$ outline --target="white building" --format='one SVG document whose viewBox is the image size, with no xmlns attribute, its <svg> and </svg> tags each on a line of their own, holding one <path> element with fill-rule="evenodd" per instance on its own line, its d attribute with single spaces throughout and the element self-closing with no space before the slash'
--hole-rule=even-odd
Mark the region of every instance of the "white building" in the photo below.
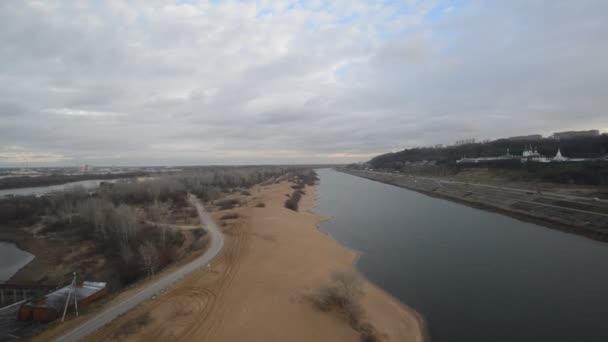
<svg viewBox="0 0 608 342">
<path fill-rule="evenodd" d="M 553 158 L 552 160 L 557 162 L 561 162 L 566 161 L 569 159 L 563 156 L 562 157 L 561 151 L 558 147 L 558 150 L 556 154 Z"/>
</svg>

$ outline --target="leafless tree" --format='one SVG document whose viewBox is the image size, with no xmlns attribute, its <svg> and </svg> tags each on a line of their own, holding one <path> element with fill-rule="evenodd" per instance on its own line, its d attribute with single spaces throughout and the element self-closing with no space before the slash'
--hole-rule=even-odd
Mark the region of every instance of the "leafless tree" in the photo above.
<svg viewBox="0 0 608 342">
<path fill-rule="evenodd" d="M 127 205 L 121 203 L 114 211 L 114 228 L 120 239 L 122 242 L 127 243 L 136 235 L 138 228 L 138 223 L 135 215 L 132 209 Z"/>
<path fill-rule="evenodd" d="M 152 276 L 158 268 L 159 264 L 159 257 L 157 247 L 153 244 L 148 241 L 138 247 L 138 254 L 139 254 L 142 267 L 148 276 Z"/>
</svg>

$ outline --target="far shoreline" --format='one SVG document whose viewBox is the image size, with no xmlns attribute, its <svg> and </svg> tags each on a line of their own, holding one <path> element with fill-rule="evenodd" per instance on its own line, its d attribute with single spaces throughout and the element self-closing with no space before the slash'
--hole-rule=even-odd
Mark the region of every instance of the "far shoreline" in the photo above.
<svg viewBox="0 0 608 342">
<path fill-rule="evenodd" d="M 604 243 L 608 242 L 608 235 L 597 233 L 590 230 L 584 230 L 580 228 L 545 218 L 538 217 L 522 211 L 514 211 L 476 201 L 465 200 L 464 198 L 449 196 L 436 193 L 419 188 L 415 188 L 402 185 L 386 180 L 368 177 L 358 174 L 345 171 L 344 170 L 334 169 L 335 171 L 356 177 L 363 178 L 371 181 L 385 184 L 412 191 L 431 197 L 456 203 L 468 207 L 509 217 L 520 221 L 537 225 L 546 228 Z"/>
</svg>

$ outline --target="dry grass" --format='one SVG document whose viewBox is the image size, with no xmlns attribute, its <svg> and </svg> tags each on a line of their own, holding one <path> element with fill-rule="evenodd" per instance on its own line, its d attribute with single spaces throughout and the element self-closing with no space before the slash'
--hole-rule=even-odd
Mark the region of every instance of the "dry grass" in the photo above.
<svg viewBox="0 0 608 342">
<path fill-rule="evenodd" d="M 361 341 L 366 342 L 376 342 L 381 340 L 378 332 L 372 325 L 364 321 L 364 312 L 359 302 L 363 293 L 361 279 L 356 273 L 349 271 L 337 271 L 331 274 L 332 283 L 321 287 L 316 290 L 310 298 L 317 309 L 326 312 L 335 311 L 342 315 L 349 323 L 353 328 L 359 332 Z"/>
<path fill-rule="evenodd" d="M 112 336 L 112 339 L 121 340 L 125 337 L 130 335 L 138 331 L 142 327 L 146 325 L 151 321 L 149 313 L 144 313 L 133 319 L 123 324 L 119 327 L 117 329 Z"/>
</svg>

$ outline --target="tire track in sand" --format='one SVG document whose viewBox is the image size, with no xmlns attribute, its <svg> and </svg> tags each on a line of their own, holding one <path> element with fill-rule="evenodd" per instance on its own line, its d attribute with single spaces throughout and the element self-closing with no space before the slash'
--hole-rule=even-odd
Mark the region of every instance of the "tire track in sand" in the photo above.
<svg viewBox="0 0 608 342">
<path fill-rule="evenodd" d="M 206 321 L 192 326 L 179 340 L 180 341 L 205 340 L 210 334 L 214 332 L 223 321 L 225 310 L 222 304 L 222 299 L 233 281 L 240 267 L 243 252 L 246 247 L 250 235 L 246 232 L 243 223 L 237 225 L 232 227 L 234 234 L 230 248 L 225 249 L 222 260 L 226 267 L 223 273 L 224 276 L 220 278 L 216 284 L 218 299 L 213 308 L 213 315 Z"/>
</svg>

